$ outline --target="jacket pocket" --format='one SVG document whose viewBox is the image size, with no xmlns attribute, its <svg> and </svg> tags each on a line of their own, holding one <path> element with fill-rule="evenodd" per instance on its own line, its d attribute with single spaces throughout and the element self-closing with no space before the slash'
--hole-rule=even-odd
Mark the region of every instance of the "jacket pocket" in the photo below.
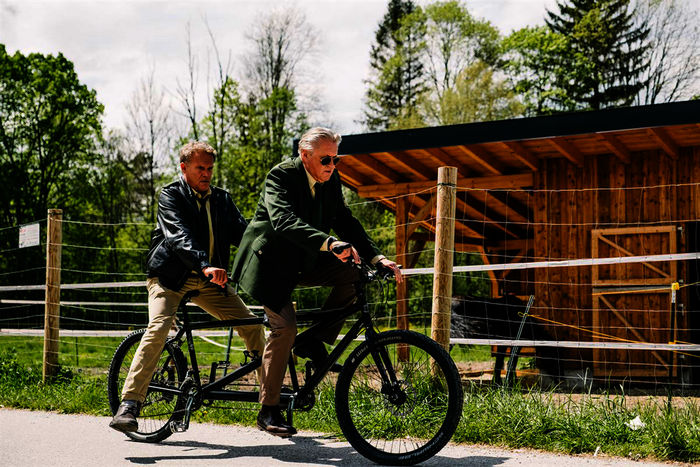
<svg viewBox="0 0 700 467">
<path fill-rule="evenodd" d="M 262 259 L 268 248 L 266 248 L 268 243 L 268 239 L 261 235 L 255 238 L 251 244 L 251 248 L 255 254 L 257 256 Z"/>
</svg>

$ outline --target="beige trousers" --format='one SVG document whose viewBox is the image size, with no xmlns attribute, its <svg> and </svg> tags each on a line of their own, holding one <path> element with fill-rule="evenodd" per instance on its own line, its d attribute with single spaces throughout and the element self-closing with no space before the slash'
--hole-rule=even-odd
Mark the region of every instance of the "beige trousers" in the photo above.
<svg viewBox="0 0 700 467">
<path fill-rule="evenodd" d="M 149 314 L 149 323 L 146 331 L 135 354 L 122 391 L 122 400 L 135 400 L 141 402 L 145 400 L 149 384 L 163 348 L 168 334 L 174 323 L 179 303 L 186 292 L 199 289 L 200 294 L 191 301 L 219 320 L 255 317 L 246 306 L 230 285 L 227 284 L 228 296 L 224 296 L 218 287 L 193 275 L 178 292 L 162 287 L 157 278 L 149 278 L 147 282 Z M 249 351 L 255 350 L 262 356 L 265 343 L 264 330 L 262 325 L 248 325 L 235 328 Z"/>
</svg>

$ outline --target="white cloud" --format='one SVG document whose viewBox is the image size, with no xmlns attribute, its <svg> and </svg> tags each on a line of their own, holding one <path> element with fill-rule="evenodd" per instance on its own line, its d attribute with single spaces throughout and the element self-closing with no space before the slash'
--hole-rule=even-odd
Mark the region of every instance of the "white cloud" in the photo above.
<svg viewBox="0 0 700 467">
<path fill-rule="evenodd" d="M 296 5 L 320 32 L 321 50 L 312 72 L 318 79 L 321 91 L 320 101 L 325 103 L 325 118 L 343 133 L 356 132 L 361 129 L 354 121 L 360 119 L 365 80 L 368 76 L 368 57 L 375 30 L 386 9 L 386 0 L 335 0 L 181 1 L 68 1 L 64 0 L 24 1 L 0 0 L 0 42 L 5 44 L 9 52 L 62 53 L 74 63 L 81 81 L 97 91 L 98 98 L 105 106 L 105 120 L 108 127 L 123 127 L 125 106 L 141 78 L 155 65 L 156 77 L 170 92 L 173 100 L 177 76 L 184 76 L 186 69 L 185 27 L 190 22 L 193 46 L 204 69 L 209 41 L 203 19 L 205 15 L 223 55 L 231 53 L 235 64 L 234 73 L 239 72 L 240 57 L 246 50 L 245 32 L 260 14 L 276 7 Z M 471 0 L 466 3 L 476 16 L 490 20 L 504 33 L 523 26 L 542 22 L 545 4 L 552 8 L 556 0 Z M 206 99 L 205 90 L 206 71 L 199 73 L 200 105 L 202 111 Z"/>
</svg>

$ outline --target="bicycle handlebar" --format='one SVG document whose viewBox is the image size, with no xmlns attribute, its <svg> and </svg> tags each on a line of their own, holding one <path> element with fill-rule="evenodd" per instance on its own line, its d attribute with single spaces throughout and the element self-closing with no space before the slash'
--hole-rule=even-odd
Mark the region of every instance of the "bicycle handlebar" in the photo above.
<svg viewBox="0 0 700 467">
<path fill-rule="evenodd" d="M 386 280 L 394 278 L 395 274 L 393 270 L 389 268 L 384 266 L 380 263 L 375 264 L 375 275 L 381 279 Z M 398 264 L 399 268 L 402 266 Z"/>
</svg>

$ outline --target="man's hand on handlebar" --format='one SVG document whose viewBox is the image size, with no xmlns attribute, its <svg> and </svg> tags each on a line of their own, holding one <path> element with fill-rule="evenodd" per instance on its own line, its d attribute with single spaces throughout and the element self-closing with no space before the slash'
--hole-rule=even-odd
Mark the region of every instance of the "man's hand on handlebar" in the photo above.
<svg viewBox="0 0 700 467">
<path fill-rule="evenodd" d="M 224 287 L 228 280 L 227 271 L 224 269 L 213 267 L 207 267 L 202 270 L 202 272 L 207 279 L 212 283 L 219 286 Z"/>
<path fill-rule="evenodd" d="M 359 254 L 355 248 L 349 243 L 341 241 L 333 241 L 329 246 L 330 251 L 340 260 L 344 262 L 352 261 L 353 263 L 358 264 L 361 262 Z"/>
<path fill-rule="evenodd" d="M 351 261 L 356 264 L 360 264 L 361 260 L 358 252 L 350 243 L 339 241 L 334 241 L 329 246 L 330 251 L 339 259 L 344 262 Z M 386 258 L 383 258 L 378 261 L 376 265 L 391 271 L 395 278 L 397 283 L 400 283 L 404 280 L 399 265 L 393 261 Z"/>
<path fill-rule="evenodd" d="M 403 277 L 399 265 L 393 261 L 386 258 L 381 258 L 376 264 L 381 266 L 392 271 L 397 283 L 403 282 Z"/>
</svg>

